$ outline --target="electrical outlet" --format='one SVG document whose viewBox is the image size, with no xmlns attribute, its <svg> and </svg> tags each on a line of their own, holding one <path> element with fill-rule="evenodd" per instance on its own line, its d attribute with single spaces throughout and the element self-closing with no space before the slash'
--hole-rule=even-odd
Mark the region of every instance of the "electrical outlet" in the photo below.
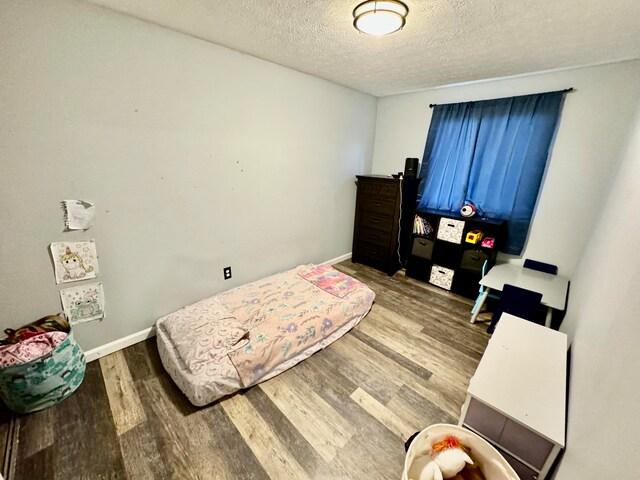
<svg viewBox="0 0 640 480">
<path fill-rule="evenodd" d="M 232 278 L 232 276 L 231 267 L 229 266 L 224 268 L 223 269 L 224 279 L 227 280 Z"/>
</svg>

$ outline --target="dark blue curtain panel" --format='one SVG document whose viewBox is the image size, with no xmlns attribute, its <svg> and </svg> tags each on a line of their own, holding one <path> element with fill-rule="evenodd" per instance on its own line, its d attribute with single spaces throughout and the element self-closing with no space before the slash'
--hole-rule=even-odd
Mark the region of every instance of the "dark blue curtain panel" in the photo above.
<svg viewBox="0 0 640 480">
<path fill-rule="evenodd" d="M 508 240 L 502 251 L 518 256 L 523 249 L 558 123 L 565 92 L 546 93 L 483 101 L 441 105 L 435 105 L 422 163 L 419 211 L 433 211 L 458 213 L 464 203 L 471 202 L 477 207 L 480 215 L 491 218 L 508 220 Z"/>
</svg>

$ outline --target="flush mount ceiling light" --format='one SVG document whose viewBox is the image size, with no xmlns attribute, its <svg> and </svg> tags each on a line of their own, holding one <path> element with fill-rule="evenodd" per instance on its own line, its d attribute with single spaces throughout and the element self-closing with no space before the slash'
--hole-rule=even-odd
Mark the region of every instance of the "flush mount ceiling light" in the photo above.
<svg viewBox="0 0 640 480">
<path fill-rule="evenodd" d="M 353 12 L 354 20 L 353 25 L 359 31 L 370 35 L 381 36 L 395 32 L 403 28 L 408 11 L 408 7 L 402 2 L 394 0 L 381 1 L 373 0 L 368 0 L 358 5 Z"/>
</svg>

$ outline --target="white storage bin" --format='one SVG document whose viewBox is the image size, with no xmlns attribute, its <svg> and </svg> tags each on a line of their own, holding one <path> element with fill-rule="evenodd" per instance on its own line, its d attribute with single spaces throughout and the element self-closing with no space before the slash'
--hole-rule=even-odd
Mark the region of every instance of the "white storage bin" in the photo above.
<svg viewBox="0 0 640 480">
<path fill-rule="evenodd" d="M 439 287 L 443 288 L 447 290 L 451 290 L 453 280 L 455 271 L 451 269 L 447 268 L 434 264 L 431 269 L 430 275 L 429 282 Z"/>
<path fill-rule="evenodd" d="M 410 446 L 406 455 L 402 480 L 419 479 L 425 464 L 426 464 L 424 455 L 428 453 L 432 444 L 450 435 L 456 435 L 462 444 L 469 448 L 474 462 L 480 469 L 487 480 L 519 480 L 518 475 L 501 454 L 485 440 L 473 432 L 458 426 L 445 424 L 435 424 L 427 428 L 415 437 Z"/>
<path fill-rule="evenodd" d="M 459 244 L 462 242 L 463 233 L 465 225 L 465 221 L 442 217 L 441 216 L 437 233 L 437 238 L 441 240 L 447 241 L 452 243 Z"/>
</svg>

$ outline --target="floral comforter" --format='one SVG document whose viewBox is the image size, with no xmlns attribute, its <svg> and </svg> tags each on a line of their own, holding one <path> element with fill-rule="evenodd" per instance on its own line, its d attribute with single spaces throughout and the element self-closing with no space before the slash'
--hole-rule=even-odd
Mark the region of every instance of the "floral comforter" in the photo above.
<svg viewBox="0 0 640 480">
<path fill-rule="evenodd" d="M 245 388 L 256 383 L 278 366 L 302 353 L 357 317 L 361 317 L 368 312 L 375 298 L 375 293 L 362 283 L 329 267 L 325 273 L 332 278 L 331 283 L 343 281 L 350 285 L 349 292 L 342 298 L 324 290 L 302 277 L 299 273 L 307 273 L 317 266 L 303 266 L 220 294 L 216 297 L 249 333 L 249 342 L 228 354 Z"/>
</svg>

